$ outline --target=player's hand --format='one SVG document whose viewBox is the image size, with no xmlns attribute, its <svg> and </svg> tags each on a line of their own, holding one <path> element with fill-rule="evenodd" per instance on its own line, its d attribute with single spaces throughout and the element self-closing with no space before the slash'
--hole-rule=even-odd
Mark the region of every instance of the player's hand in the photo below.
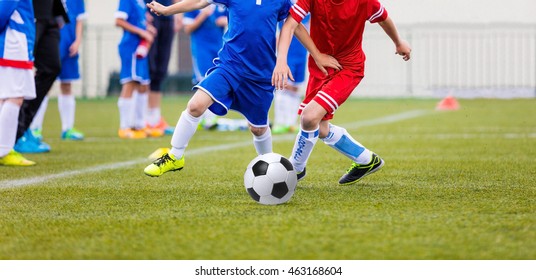
<svg viewBox="0 0 536 280">
<path fill-rule="evenodd" d="M 210 5 L 200 10 L 200 15 L 204 16 L 206 18 L 210 17 L 215 11 L 215 7 L 214 5 Z"/>
<path fill-rule="evenodd" d="M 410 59 L 411 55 L 411 48 L 407 42 L 406 41 L 402 41 L 399 45 L 396 46 L 396 54 L 401 55 L 404 61 L 408 61 Z"/>
<path fill-rule="evenodd" d="M 337 60 L 333 57 L 329 55 L 321 53 L 318 57 L 314 58 L 316 64 L 321 71 L 324 75 L 328 76 L 328 72 L 326 69 L 327 67 L 332 68 L 338 71 L 343 69 L 343 68 Z"/>
<path fill-rule="evenodd" d="M 294 82 L 294 79 L 289 67 L 287 64 L 277 64 L 277 62 L 272 75 L 272 85 L 273 87 L 274 85 L 277 90 L 281 90 L 285 88 L 289 79 Z"/>
<path fill-rule="evenodd" d="M 164 15 L 165 6 L 155 1 L 153 1 L 145 5 L 147 6 L 147 7 L 150 11 L 158 16 Z"/>
<path fill-rule="evenodd" d="M 152 24 L 148 24 L 146 28 L 147 31 L 153 35 L 153 37 L 156 37 L 158 32 L 157 28 L 153 25 Z"/>
<path fill-rule="evenodd" d="M 77 55 L 79 51 L 80 41 L 76 41 L 76 40 L 70 45 L 69 50 L 69 57 L 73 57 Z"/>
<path fill-rule="evenodd" d="M 154 40 L 155 35 L 154 35 L 150 32 L 146 30 L 142 30 L 140 34 L 139 35 L 142 39 L 146 40 L 150 45 Z"/>
</svg>

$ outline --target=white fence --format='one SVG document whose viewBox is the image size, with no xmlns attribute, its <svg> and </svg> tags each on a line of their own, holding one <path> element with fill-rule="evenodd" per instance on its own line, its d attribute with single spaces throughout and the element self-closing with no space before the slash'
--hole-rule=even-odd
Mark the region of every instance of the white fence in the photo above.
<svg viewBox="0 0 536 280">
<path fill-rule="evenodd" d="M 399 26 L 399 31 L 412 47 L 412 59 L 407 63 L 394 53 L 395 49 L 392 43 L 378 25 L 368 25 L 362 44 L 367 56 L 365 78 L 354 94 L 361 96 L 398 97 L 441 97 L 449 93 L 459 97 L 487 97 L 500 98 L 521 97 L 536 98 L 536 25 L 495 24 L 485 25 L 437 24 Z M 85 38 L 81 52 L 81 69 L 83 78 L 75 87 L 79 88 L 79 94 L 86 97 L 98 97 L 107 95 L 111 73 L 119 70 L 120 64 L 117 48 L 121 35 L 121 30 L 113 26 L 89 26 L 85 33 Z M 191 65 L 188 35 L 181 33 L 175 39 L 170 66 L 170 74 L 183 73 L 191 73 Z"/>
</svg>

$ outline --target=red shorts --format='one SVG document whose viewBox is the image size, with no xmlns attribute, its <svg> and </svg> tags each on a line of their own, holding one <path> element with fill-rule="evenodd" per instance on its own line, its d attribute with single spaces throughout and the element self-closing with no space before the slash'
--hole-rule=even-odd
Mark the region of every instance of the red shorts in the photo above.
<svg viewBox="0 0 536 280">
<path fill-rule="evenodd" d="M 325 76 L 321 73 L 311 73 L 309 79 L 305 97 L 299 108 L 298 114 L 301 114 L 306 105 L 312 100 L 314 100 L 324 108 L 327 112 L 323 119 L 324 120 L 328 120 L 332 119 L 334 113 L 348 98 L 363 78 L 363 74 L 353 70 L 349 70 L 345 69 L 338 71 L 332 69 L 328 69 L 329 76 Z"/>
</svg>

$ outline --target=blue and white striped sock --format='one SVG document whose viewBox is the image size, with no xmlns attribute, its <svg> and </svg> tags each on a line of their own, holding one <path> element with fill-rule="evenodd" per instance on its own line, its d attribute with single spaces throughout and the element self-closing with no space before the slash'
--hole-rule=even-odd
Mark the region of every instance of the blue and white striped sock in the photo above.
<svg viewBox="0 0 536 280">
<path fill-rule="evenodd" d="M 306 131 L 302 129 L 300 131 L 296 137 L 295 144 L 293 148 L 290 160 L 294 167 L 297 172 L 302 172 L 306 165 L 309 157 L 319 137 L 319 128 L 312 131 Z"/>
<path fill-rule="evenodd" d="M 326 144 L 339 152 L 349 158 L 353 161 L 360 164 L 367 164 L 371 161 L 372 157 L 372 152 L 366 148 L 349 134 L 346 129 L 330 124 L 328 136 L 327 136 L 321 140 Z"/>
</svg>

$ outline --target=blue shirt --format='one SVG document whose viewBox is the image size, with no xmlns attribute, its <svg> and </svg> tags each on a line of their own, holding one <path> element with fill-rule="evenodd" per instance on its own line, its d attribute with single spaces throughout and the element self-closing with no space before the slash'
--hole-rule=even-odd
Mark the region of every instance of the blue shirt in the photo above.
<svg viewBox="0 0 536 280">
<path fill-rule="evenodd" d="M 206 0 L 210 3 L 217 3 L 225 5 L 228 9 L 229 19 L 228 29 L 223 38 L 224 43 L 223 47 L 219 53 L 219 57 L 215 62 L 224 68 L 247 78 L 265 82 L 270 82 L 273 69 L 275 66 L 276 57 L 275 53 L 276 47 L 276 35 L 277 23 L 287 17 L 291 4 L 290 0 Z"/>
<path fill-rule="evenodd" d="M 0 0 L 0 66 L 28 69 L 32 69 L 34 57 L 33 52 L 35 40 L 35 34 L 34 13 L 31 0 Z"/>
<path fill-rule="evenodd" d="M 86 16 L 85 9 L 84 0 L 66 0 L 67 10 L 70 22 L 63 27 L 60 32 L 60 45 L 67 46 L 67 50 L 74 41 L 75 41 L 76 37 L 76 24 L 78 20 L 84 20 Z"/>
<path fill-rule="evenodd" d="M 145 14 L 147 10 L 146 5 L 144 0 L 120 0 L 118 9 L 115 14 L 115 18 L 120 18 L 125 20 L 129 23 L 141 29 L 146 30 L 147 23 L 146 22 L 146 16 Z M 124 30 L 123 36 L 119 45 L 120 48 L 135 49 L 138 45 L 141 40 L 140 36 Z"/>
<path fill-rule="evenodd" d="M 226 10 L 216 7 L 213 14 L 206 19 L 196 30 L 191 33 L 191 50 L 194 63 L 197 68 L 193 70 L 198 82 L 204 75 L 210 67 L 214 66 L 213 61 L 218 55 L 219 50 L 222 48 L 223 42 L 224 27 L 216 25 L 216 20 L 220 17 L 227 15 Z M 200 13 L 199 9 L 191 12 L 184 13 L 184 17 L 183 22 L 186 24 L 192 23 Z"/>
</svg>

